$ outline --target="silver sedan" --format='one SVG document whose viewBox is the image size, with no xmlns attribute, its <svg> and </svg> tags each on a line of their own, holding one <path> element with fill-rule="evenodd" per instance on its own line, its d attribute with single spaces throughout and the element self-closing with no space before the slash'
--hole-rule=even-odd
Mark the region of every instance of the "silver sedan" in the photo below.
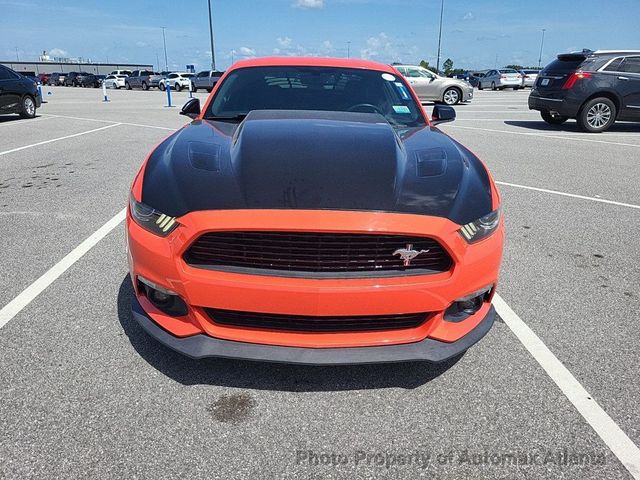
<svg viewBox="0 0 640 480">
<path fill-rule="evenodd" d="M 440 76 L 420 66 L 404 65 L 393 65 L 408 81 L 418 96 L 420 101 L 429 101 L 440 102 L 450 105 L 454 105 L 460 102 L 469 102 L 473 97 L 473 87 L 467 82 L 463 80 L 445 77 Z"/>
</svg>

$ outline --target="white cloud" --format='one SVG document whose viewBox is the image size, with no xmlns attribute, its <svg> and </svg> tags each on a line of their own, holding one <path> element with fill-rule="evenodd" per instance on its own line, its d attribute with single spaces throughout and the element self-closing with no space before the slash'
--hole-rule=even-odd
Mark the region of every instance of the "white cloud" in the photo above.
<svg viewBox="0 0 640 480">
<path fill-rule="evenodd" d="M 292 5 L 293 7 L 307 9 L 322 9 L 324 6 L 324 0 L 296 0 Z"/>
<path fill-rule="evenodd" d="M 59 48 L 53 48 L 47 53 L 51 56 L 56 57 L 68 57 L 69 55 L 67 51 Z"/>
<path fill-rule="evenodd" d="M 377 36 L 371 37 L 367 39 L 365 48 L 361 49 L 360 54 L 363 59 L 377 59 L 381 61 L 395 61 L 399 59 L 399 54 L 390 37 L 385 32 L 381 32 Z"/>
<path fill-rule="evenodd" d="M 331 41 L 327 40 L 325 40 L 322 44 L 323 49 L 328 50 L 333 50 L 333 45 Z"/>
<path fill-rule="evenodd" d="M 283 48 L 289 48 L 292 44 L 292 39 L 288 37 L 284 36 L 286 37 L 277 37 L 276 41 L 279 46 Z"/>
<path fill-rule="evenodd" d="M 472 12 L 468 12 L 463 16 L 463 20 L 473 20 L 475 17 L 473 13 Z"/>
<path fill-rule="evenodd" d="M 137 41 L 136 44 L 136 46 L 142 48 L 147 46 L 148 44 L 145 42 L 141 41 Z"/>
<path fill-rule="evenodd" d="M 238 52 L 240 55 L 249 57 L 257 55 L 256 54 L 256 50 L 255 50 L 251 48 L 242 46 L 238 51 Z"/>
</svg>

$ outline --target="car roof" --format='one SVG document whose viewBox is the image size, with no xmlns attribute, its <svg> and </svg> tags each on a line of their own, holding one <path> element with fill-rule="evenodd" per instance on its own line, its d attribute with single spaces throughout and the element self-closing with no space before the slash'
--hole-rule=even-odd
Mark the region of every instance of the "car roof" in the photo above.
<svg viewBox="0 0 640 480">
<path fill-rule="evenodd" d="M 350 59 L 326 57 L 263 57 L 259 58 L 238 61 L 228 70 L 235 70 L 241 68 L 267 66 L 312 66 L 327 67 L 350 68 L 375 70 L 390 73 L 394 73 L 394 68 L 388 65 L 372 61 L 357 59 Z"/>
</svg>

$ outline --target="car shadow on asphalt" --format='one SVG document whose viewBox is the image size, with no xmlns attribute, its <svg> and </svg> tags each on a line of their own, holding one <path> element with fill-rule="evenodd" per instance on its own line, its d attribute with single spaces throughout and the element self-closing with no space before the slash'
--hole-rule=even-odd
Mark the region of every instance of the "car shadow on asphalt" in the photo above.
<svg viewBox="0 0 640 480">
<path fill-rule="evenodd" d="M 581 131 L 578 127 L 576 122 L 571 120 L 561 125 L 550 125 L 541 120 L 529 121 L 522 121 L 511 120 L 503 122 L 506 125 L 513 126 L 532 130 L 556 133 L 561 132 L 572 132 L 590 135 L 588 133 Z M 640 133 L 640 123 L 626 123 L 616 122 L 603 134 L 610 133 Z"/>
<path fill-rule="evenodd" d="M 284 364 L 215 358 L 194 360 L 177 353 L 161 344 L 145 332 L 132 317 L 130 306 L 134 293 L 129 274 L 120 285 L 118 296 L 118 316 L 123 329 L 135 351 L 153 367 L 165 375 L 184 385 L 206 384 L 228 387 L 297 392 L 338 391 L 389 388 L 393 387 L 411 389 L 419 387 L 443 374 L 460 360 L 464 354 L 459 355 L 445 362 L 438 364 L 418 362 L 387 364 L 335 366 L 315 366 Z"/>
<path fill-rule="evenodd" d="M 13 115 L 14 114 L 10 114 L 8 115 L 0 115 L 0 123 L 7 123 L 20 120 L 25 120 L 27 121 L 31 119 L 26 119 L 17 114 Z M 33 118 L 37 118 L 41 117 L 41 115 L 37 115 Z"/>
</svg>

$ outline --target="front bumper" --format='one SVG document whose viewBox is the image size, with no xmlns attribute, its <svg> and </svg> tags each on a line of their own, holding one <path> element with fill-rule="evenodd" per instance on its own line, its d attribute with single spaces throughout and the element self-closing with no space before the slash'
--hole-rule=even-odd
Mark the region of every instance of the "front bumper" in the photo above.
<svg viewBox="0 0 640 480">
<path fill-rule="evenodd" d="M 413 361 L 442 362 L 464 352 L 486 335 L 495 321 L 495 309 L 491 307 L 479 324 L 470 332 L 455 342 L 448 343 L 429 338 L 415 343 L 370 347 L 328 348 L 306 348 L 246 343 L 219 339 L 202 334 L 182 338 L 172 335 L 155 323 L 144 310 L 135 297 L 131 306 L 133 317 L 147 333 L 166 346 L 179 353 L 195 359 L 215 357 L 274 362 L 316 365 L 339 365 L 405 362 Z"/>
<path fill-rule="evenodd" d="M 192 212 L 178 219 L 180 226 L 167 237 L 158 237 L 143 229 L 127 215 L 127 237 L 129 263 L 137 300 L 146 314 L 157 327 L 177 338 L 204 336 L 219 341 L 267 346 L 320 350 L 384 347 L 417 344 L 429 339 L 440 343 L 455 344 L 478 327 L 492 308 L 488 298 L 477 313 L 460 322 L 445 321 L 444 312 L 455 300 L 485 287 L 497 285 L 504 233 L 503 222 L 494 234 L 476 244 L 468 245 L 458 231 L 459 226 L 444 218 L 376 212 L 257 210 L 230 210 L 226 211 Z M 435 274 L 391 277 L 313 279 L 245 274 L 198 268 L 188 265 L 183 258 L 184 251 L 204 232 L 215 230 L 238 231 L 246 229 L 265 230 L 324 232 L 371 232 L 426 235 L 439 241 L 448 251 L 455 264 L 450 271 Z M 350 331 L 333 333 L 297 332 L 229 326 L 211 319 L 206 312 L 207 308 L 249 312 L 309 316 L 365 316 L 405 314 L 427 312 L 431 314 L 427 321 L 414 328 L 379 331 Z M 172 317 L 157 310 L 137 286 L 139 276 L 178 294 L 189 307 L 187 316 Z"/>
</svg>

